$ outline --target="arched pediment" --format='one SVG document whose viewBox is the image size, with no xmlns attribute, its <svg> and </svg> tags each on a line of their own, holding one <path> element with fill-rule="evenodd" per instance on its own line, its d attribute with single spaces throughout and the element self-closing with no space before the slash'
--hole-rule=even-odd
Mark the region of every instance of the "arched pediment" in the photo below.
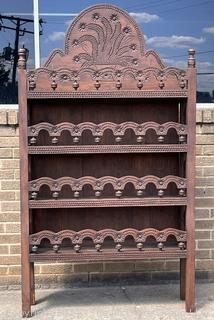
<svg viewBox="0 0 214 320">
<path fill-rule="evenodd" d="M 142 90 L 140 89 L 151 90 L 164 89 L 169 90 L 174 89 L 178 90 L 186 88 L 186 72 L 176 68 L 166 68 L 159 55 L 154 50 L 146 50 L 144 37 L 138 25 L 130 15 L 125 11 L 112 5 L 95 5 L 85 10 L 76 17 L 70 26 L 65 36 L 65 46 L 64 50 L 56 49 L 52 52 L 42 68 L 28 72 L 27 76 L 29 84 L 29 90 L 40 91 L 47 91 L 47 86 L 50 91 L 62 91 L 66 92 L 71 90 L 85 92 L 85 91 Z"/>
<path fill-rule="evenodd" d="M 158 56 L 151 52 L 153 58 L 151 61 L 150 52 L 146 55 L 144 37 L 139 27 L 132 17 L 127 12 L 112 5 L 97 5 L 83 11 L 71 24 L 65 37 L 65 46 L 64 53 L 57 50 L 54 51 L 43 67 L 65 67 L 68 62 L 69 67 L 80 69 L 88 67 L 116 67 L 120 68 L 125 67 L 129 67 L 133 69 L 150 67 L 151 64 L 161 67 L 165 67 Z"/>
</svg>

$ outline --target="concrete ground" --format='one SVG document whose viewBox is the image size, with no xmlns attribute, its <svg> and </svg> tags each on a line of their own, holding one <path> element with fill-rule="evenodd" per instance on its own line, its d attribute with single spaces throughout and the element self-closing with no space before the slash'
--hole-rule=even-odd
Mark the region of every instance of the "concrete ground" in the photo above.
<svg viewBox="0 0 214 320">
<path fill-rule="evenodd" d="M 33 313 L 33 320 L 87 320 L 176 320 L 214 320 L 214 284 L 197 284 L 197 312 L 190 314 L 185 312 L 184 306 L 184 302 L 179 300 L 179 288 L 177 284 L 159 285 L 143 285 L 137 286 L 115 287 L 81 288 L 73 289 L 37 290 L 36 293 L 37 304 L 32 307 Z M 21 319 L 21 298 L 20 291 L 0 291 L 0 320 L 12 320 Z"/>
</svg>

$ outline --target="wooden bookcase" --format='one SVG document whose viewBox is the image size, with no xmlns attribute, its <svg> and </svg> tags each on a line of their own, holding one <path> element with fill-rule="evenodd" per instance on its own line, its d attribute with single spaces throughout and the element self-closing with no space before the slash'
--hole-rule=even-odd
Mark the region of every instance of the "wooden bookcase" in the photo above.
<svg viewBox="0 0 214 320">
<path fill-rule="evenodd" d="M 186 311 L 191 312 L 195 311 L 194 266 L 194 182 L 195 144 L 195 66 L 194 49 L 189 49 L 188 70 L 182 70 L 172 67 L 165 67 L 158 54 L 152 50 L 145 50 L 144 39 L 137 24 L 125 11 L 111 5 L 96 5 L 82 12 L 71 25 L 65 37 L 65 51 L 57 49 L 52 52 L 42 68 L 26 72 L 25 49 L 19 49 L 19 82 L 21 177 L 22 282 L 22 301 L 24 318 L 31 315 L 31 305 L 35 304 L 34 275 L 34 262 L 60 262 L 156 259 L 180 259 L 180 297 L 186 301 Z"/>
</svg>

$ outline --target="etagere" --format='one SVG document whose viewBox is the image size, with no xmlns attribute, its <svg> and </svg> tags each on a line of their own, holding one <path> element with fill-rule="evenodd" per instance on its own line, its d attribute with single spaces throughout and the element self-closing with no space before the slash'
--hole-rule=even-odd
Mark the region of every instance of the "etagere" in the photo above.
<svg viewBox="0 0 214 320">
<path fill-rule="evenodd" d="M 19 108 L 21 171 L 22 294 L 22 308 L 24 317 L 31 316 L 31 307 L 35 302 L 34 273 L 34 262 L 90 261 L 156 259 L 180 259 L 180 297 L 186 301 L 186 311 L 195 312 L 194 255 L 194 172 L 195 150 L 195 53 L 193 49 L 189 50 L 188 66 L 186 70 L 165 66 L 158 54 L 152 50 L 146 50 L 143 36 L 138 26 L 128 13 L 112 5 L 97 5 L 83 11 L 70 26 L 65 37 L 65 50 L 56 49 L 52 52 L 42 68 L 26 72 L 25 50 L 20 48 L 18 65 L 19 71 Z"/>
</svg>

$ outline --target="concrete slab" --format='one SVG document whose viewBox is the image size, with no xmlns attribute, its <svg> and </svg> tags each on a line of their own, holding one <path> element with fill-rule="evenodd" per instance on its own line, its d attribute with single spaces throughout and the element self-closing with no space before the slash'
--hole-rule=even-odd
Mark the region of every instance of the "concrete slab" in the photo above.
<svg viewBox="0 0 214 320">
<path fill-rule="evenodd" d="M 80 288 L 74 289 L 36 290 L 36 296 L 37 304 L 32 307 L 33 313 L 33 320 L 116 320 L 206 320 L 214 320 L 214 284 L 201 284 L 197 285 L 197 312 L 193 314 L 186 313 L 184 307 L 184 302 L 179 300 L 179 286 L 176 284 L 116 287 Z M 0 291 L 0 320 L 14 320 L 21 319 L 21 296 L 20 291 Z"/>
</svg>

